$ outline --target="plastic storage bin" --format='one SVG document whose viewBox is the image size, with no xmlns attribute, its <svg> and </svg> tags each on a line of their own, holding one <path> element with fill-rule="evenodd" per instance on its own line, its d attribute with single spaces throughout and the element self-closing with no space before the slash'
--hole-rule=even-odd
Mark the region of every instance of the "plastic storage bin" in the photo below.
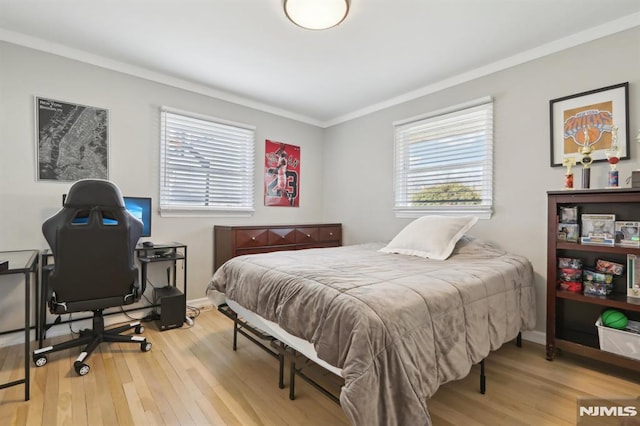
<svg viewBox="0 0 640 426">
<path fill-rule="evenodd" d="M 600 346 L 600 349 L 609 352 L 635 359 L 640 360 L 640 322 L 628 320 L 627 328 L 639 331 L 637 333 L 632 331 L 620 330 L 604 326 L 599 317 L 595 325 L 597 326 Z"/>
</svg>

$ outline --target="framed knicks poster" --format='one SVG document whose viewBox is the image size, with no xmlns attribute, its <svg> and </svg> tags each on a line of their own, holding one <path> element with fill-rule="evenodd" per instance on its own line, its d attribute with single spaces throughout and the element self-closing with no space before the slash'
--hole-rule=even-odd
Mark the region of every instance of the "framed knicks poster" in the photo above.
<svg viewBox="0 0 640 426">
<path fill-rule="evenodd" d="M 628 94 L 629 84 L 628 82 L 550 100 L 551 148 L 551 166 L 562 166 L 565 158 L 574 158 L 578 164 L 586 156 L 593 161 L 607 161 L 607 151 L 616 152 L 617 159 L 621 160 L 630 159 Z"/>
<path fill-rule="evenodd" d="M 300 147 L 270 140 L 265 140 L 265 164 L 264 187 L 265 194 L 264 201 L 265 206 L 276 206 L 299 207 L 300 189 Z"/>
</svg>

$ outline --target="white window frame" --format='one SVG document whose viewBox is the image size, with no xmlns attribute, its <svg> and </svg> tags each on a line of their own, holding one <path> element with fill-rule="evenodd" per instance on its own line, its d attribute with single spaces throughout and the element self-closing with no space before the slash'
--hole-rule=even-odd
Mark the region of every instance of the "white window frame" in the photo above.
<svg viewBox="0 0 640 426">
<path fill-rule="evenodd" d="M 160 212 L 162 216 L 251 216 L 255 210 L 255 126 L 230 121 L 164 106 L 161 109 L 160 177 Z M 196 152 L 207 161 L 208 166 L 202 168 L 193 161 L 193 157 L 175 148 L 182 143 L 190 146 L 189 152 Z M 185 192 L 191 185 L 195 189 L 192 195 L 193 199 L 187 203 Z M 202 189 L 203 179 L 210 184 L 210 188 Z"/>
<path fill-rule="evenodd" d="M 473 215 L 485 219 L 490 219 L 493 211 L 493 98 L 488 96 L 465 103 L 418 116 L 394 122 L 394 210 L 396 217 L 418 217 L 430 214 L 449 215 Z M 450 153 L 445 150 L 440 154 L 443 160 L 427 166 L 422 165 L 420 171 L 434 176 L 436 172 L 443 176 L 451 172 L 453 168 L 470 167 L 480 171 L 480 176 L 476 182 L 481 184 L 480 196 L 481 200 L 479 204 L 469 205 L 458 204 L 438 205 L 414 205 L 410 199 L 412 191 L 410 173 L 416 173 L 416 168 L 411 168 L 409 156 L 409 147 L 412 142 L 408 140 L 422 129 L 427 129 L 426 133 L 436 134 L 433 126 L 439 125 L 443 126 L 448 139 L 453 142 L 457 136 L 450 136 L 450 130 L 456 127 L 448 121 L 475 112 L 482 112 L 488 119 L 484 122 L 482 151 L 482 155 L 476 162 L 471 158 L 465 160 L 464 166 L 455 166 L 445 160 L 457 158 L 453 143 Z M 448 181 L 445 177 L 442 182 L 456 182 L 455 177 Z M 433 139 L 427 139 L 418 140 L 423 143 Z M 461 139 L 465 139 L 462 133 Z M 437 148 L 442 149 L 442 145 Z"/>
</svg>

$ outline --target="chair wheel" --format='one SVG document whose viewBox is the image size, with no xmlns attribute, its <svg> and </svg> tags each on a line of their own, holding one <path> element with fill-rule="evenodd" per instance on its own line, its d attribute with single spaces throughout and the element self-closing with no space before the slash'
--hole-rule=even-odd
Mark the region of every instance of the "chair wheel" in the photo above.
<svg viewBox="0 0 640 426">
<path fill-rule="evenodd" d="M 34 357 L 34 362 L 36 366 L 36 367 L 40 367 L 44 366 L 47 362 L 48 360 L 46 356 L 42 355 L 35 358 Z"/>
<path fill-rule="evenodd" d="M 139 326 L 136 326 L 134 331 L 135 331 L 136 334 L 140 334 L 144 333 L 145 327 L 141 325 L 137 325 Z"/>
<path fill-rule="evenodd" d="M 74 368 L 77 374 L 81 376 L 84 376 L 89 373 L 90 369 L 88 365 L 78 361 L 74 362 Z"/>
<path fill-rule="evenodd" d="M 142 342 L 140 347 L 141 349 L 141 351 L 146 352 L 150 351 L 152 347 L 152 344 L 149 342 Z"/>
</svg>

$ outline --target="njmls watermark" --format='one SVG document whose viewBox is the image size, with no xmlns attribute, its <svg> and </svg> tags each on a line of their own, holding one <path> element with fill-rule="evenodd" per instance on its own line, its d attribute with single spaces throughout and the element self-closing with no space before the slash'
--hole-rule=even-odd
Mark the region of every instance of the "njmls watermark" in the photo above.
<svg viewBox="0 0 640 426">
<path fill-rule="evenodd" d="M 599 398 L 601 399 L 584 398 L 578 399 L 577 425 L 581 426 L 596 425 L 640 425 L 640 397 L 636 398 Z"/>
</svg>

